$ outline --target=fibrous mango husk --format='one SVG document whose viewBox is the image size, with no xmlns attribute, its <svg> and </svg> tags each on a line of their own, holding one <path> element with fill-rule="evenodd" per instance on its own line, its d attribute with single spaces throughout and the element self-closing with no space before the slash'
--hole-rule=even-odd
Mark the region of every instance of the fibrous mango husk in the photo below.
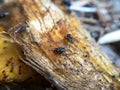
<svg viewBox="0 0 120 90">
<path fill-rule="evenodd" d="M 59 89 L 68 90 L 108 90 L 115 89 L 119 90 L 120 86 L 120 78 L 119 73 L 120 75 L 120 69 L 114 66 L 108 58 L 99 48 L 91 38 L 83 26 L 77 19 L 72 16 L 67 15 L 50 1 L 48 0 L 17 0 L 17 3 L 13 3 L 16 5 L 10 11 L 9 21 L 10 22 L 4 21 L 8 23 L 5 24 L 0 22 L 0 25 L 4 25 L 4 27 L 9 28 L 9 29 L 8 33 L 11 37 L 22 49 L 26 58 L 26 59 L 22 61 L 30 66 L 43 76 L 53 84 Z M 68 38 L 65 37 L 69 34 L 72 36 L 73 42 L 70 42 Z M 55 50 L 60 47 L 64 48 L 64 51 L 60 52 Z M 26 30 L 23 30 L 19 29 L 23 26 L 26 26 Z M 10 6 L 13 7 L 13 5 Z M 12 24 L 9 23 L 12 22 Z"/>
</svg>

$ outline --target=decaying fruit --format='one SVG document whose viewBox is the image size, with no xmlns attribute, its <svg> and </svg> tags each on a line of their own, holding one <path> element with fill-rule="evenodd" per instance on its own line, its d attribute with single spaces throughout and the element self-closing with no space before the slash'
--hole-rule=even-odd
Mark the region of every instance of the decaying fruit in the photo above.
<svg viewBox="0 0 120 90">
<path fill-rule="evenodd" d="M 27 65 L 23 63 L 20 59 L 20 58 L 24 59 L 23 53 L 21 51 L 20 47 L 16 44 L 12 42 L 11 41 L 10 37 L 4 34 L 0 34 L 0 83 L 16 82 L 30 81 L 39 80 L 39 83 L 41 79 L 43 81 L 41 82 L 46 82 L 46 84 L 49 83 L 45 81 L 43 77 L 37 75 L 37 72 Z M 0 32 L 4 31 L 4 28 L 1 27 L 0 30 Z"/>
<path fill-rule="evenodd" d="M 42 87 L 47 86 L 45 87 L 50 86 L 50 83 L 44 79 L 45 78 L 40 75 L 38 77 L 38 73 L 30 67 L 22 62 L 20 59 L 25 59 L 24 55 L 23 54 L 23 53 L 20 48 L 5 32 L 7 32 L 8 28 L 3 27 L 8 24 L 4 23 L 6 25 L 1 25 L 0 28 L 0 84 L 5 83 L 10 83 L 15 82 L 19 83 L 26 82 L 24 83 L 28 82 L 36 84 L 40 84 L 38 85 Z M 5 18 L 9 15 L 8 11 L 10 11 L 3 8 L 5 7 L 0 7 L 3 9 L 0 12 L 0 20 L 4 20 L 4 18 Z M 20 28 L 19 29 L 19 33 L 26 29 L 26 27 L 24 26 Z M 9 0 L 9 2 L 11 2 L 14 0 Z M 10 5 L 6 3 L 7 6 L 8 6 Z M 11 5 L 14 6 L 13 4 L 16 4 L 14 3 Z M 10 7 L 6 7 L 9 8 L 10 8 Z M 36 81 L 37 79 L 37 83 Z"/>
<path fill-rule="evenodd" d="M 51 81 L 58 89 L 67 90 L 108 90 L 115 89 L 119 90 L 120 88 L 120 69 L 114 66 L 105 55 L 98 47 L 85 30 L 82 24 L 75 18 L 71 16 L 64 14 L 61 10 L 48 0 L 14 0 L 18 2 L 17 3 L 15 2 L 5 7 L 4 8 L 4 9 L 9 11 L 8 17 L 4 18 L 4 23 L 0 20 L 0 25 L 5 27 L 9 29 L 8 33 L 15 42 L 21 47 L 26 57 L 26 59 L 22 61 L 34 68 L 37 72 L 44 76 L 47 80 Z M 68 34 L 72 35 L 74 42 L 70 42 L 65 38 Z M 64 47 L 64 51 L 60 49 L 56 52 L 60 51 L 62 53 L 56 53 L 53 51 L 57 48 L 61 48 L 59 47 Z M 19 31 L 22 26 L 26 26 L 28 28 L 19 33 Z M 8 20 L 9 17 L 9 22 Z"/>
<path fill-rule="evenodd" d="M 20 50 L 18 47 L 19 46 L 14 43 L 12 43 L 3 39 L 6 37 L 4 35 L 0 35 L 0 81 L 7 82 L 13 82 L 11 81 L 19 82 L 29 79 L 31 77 L 35 76 L 36 73 L 33 69 L 26 65 L 22 62 L 21 61 L 18 54 Z"/>
</svg>

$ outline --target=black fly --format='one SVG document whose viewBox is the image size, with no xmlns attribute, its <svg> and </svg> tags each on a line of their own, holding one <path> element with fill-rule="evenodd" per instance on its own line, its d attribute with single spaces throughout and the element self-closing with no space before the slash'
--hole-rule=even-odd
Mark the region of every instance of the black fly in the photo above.
<svg viewBox="0 0 120 90">
<path fill-rule="evenodd" d="M 61 53 L 65 52 L 65 48 L 63 47 L 57 47 L 59 48 L 55 48 L 54 52 L 58 54 L 63 54 Z"/>
<path fill-rule="evenodd" d="M 74 42 L 74 39 L 71 34 L 67 34 L 67 37 L 66 37 L 69 42 L 72 43 Z"/>
<path fill-rule="evenodd" d="M 8 12 L 2 11 L 0 11 L 0 19 L 1 19 L 7 16 L 8 14 Z"/>
</svg>

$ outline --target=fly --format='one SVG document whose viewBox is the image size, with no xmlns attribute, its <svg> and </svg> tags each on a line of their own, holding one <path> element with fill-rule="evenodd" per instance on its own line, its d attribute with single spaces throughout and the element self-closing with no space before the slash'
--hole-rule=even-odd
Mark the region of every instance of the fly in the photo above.
<svg viewBox="0 0 120 90">
<path fill-rule="evenodd" d="M 55 48 L 54 52 L 58 54 L 61 54 L 66 51 L 64 47 L 57 47 L 59 48 Z"/>
<path fill-rule="evenodd" d="M 74 39 L 72 35 L 71 34 L 67 34 L 67 37 L 66 37 L 69 42 L 72 43 L 74 42 Z"/>
<path fill-rule="evenodd" d="M 8 14 L 8 12 L 2 11 L 0 13 L 0 19 L 1 19 L 7 16 Z"/>
</svg>

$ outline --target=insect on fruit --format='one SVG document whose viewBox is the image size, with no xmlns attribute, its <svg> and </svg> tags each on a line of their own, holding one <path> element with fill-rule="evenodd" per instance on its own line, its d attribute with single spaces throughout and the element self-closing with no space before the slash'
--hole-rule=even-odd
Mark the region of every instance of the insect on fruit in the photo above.
<svg viewBox="0 0 120 90">
<path fill-rule="evenodd" d="M 72 43 L 74 42 L 74 39 L 71 34 L 67 34 L 67 37 L 66 37 L 69 42 Z"/>
<path fill-rule="evenodd" d="M 8 16 L 8 12 L 2 11 L 0 11 L 0 19 L 6 17 L 7 14 Z"/>
<path fill-rule="evenodd" d="M 65 48 L 63 47 L 57 47 L 59 48 L 55 48 L 54 52 L 58 54 L 63 54 L 61 53 L 65 52 Z"/>
</svg>

